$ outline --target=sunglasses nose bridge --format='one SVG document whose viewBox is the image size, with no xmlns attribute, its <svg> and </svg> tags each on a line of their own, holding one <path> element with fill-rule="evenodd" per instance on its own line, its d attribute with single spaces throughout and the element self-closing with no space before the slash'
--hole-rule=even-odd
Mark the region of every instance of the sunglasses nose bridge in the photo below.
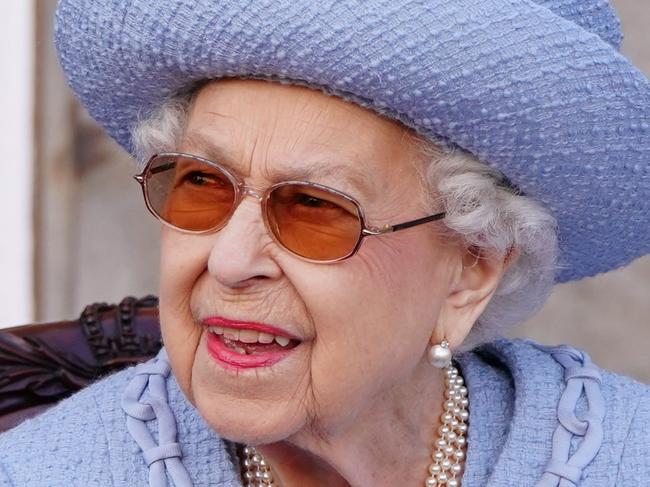
<svg viewBox="0 0 650 487">
<path fill-rule="evenodd" d="M 261 201 L 264 199 L 264 195 L 262 193 L 255 189 L 251 187 L 247 186 L 243 186 L 241 190 L 241 195 L 242 197 L 249 196 L 253 197 L 259 201 Z"/>
</svg>

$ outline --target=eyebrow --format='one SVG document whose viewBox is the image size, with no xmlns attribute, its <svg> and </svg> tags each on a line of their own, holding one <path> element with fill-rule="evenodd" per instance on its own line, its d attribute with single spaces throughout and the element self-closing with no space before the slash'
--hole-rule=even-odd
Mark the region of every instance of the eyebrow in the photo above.
<svg viewBox="0 0 650 487">
<path fill-rule="evenodd" d="M 183 136 L 182 146 L 190 147 L 190 150 L 197 150 L 200 156 L 226 165 L 235 172 L 241 175 L 236 168 L 236 156 L 231 152 L 215 144 L 202 134 L 197 132 L 192 132 Z"/>
<path fill-rule="evenodd" d="M 322 179 L 331 179 L 348 183 L 349 189 L 358 189 L 368 196 L 372 196 L 376 193 L 371 183 L 366 176 L 352 164 L 343 164 L 334 161 L 328 156 L 296 167 L 286 168 L 271 168 L 270 179 L 275 182 L 294 180 L 316 182 Z M 238 167 L 238 159 L 234 153 L 216 144 L 199 132 L 191 132 L 184 137 L 183 144 L 191 150 L 198 150 L 202 156 L 226 166 L 240 177 L 244 177 Z"/>
</svg>

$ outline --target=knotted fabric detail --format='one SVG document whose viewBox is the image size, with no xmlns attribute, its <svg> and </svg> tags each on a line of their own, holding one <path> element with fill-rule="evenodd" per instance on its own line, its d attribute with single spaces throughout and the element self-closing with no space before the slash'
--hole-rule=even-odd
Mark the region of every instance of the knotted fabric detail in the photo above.
<svg viewBox="0 0 650 487">
<path fill-rule="evenodd" d="M 182 454 L 180 446 L 178 443 L 170 443 L 172 444 L 163 445 L 151 448 L 143 452 L 145 460 L 148 466 L 151 466 L 153 463 L 170 458 L 182 458 Z"/>
<path fill-rule="evenodd" d="M 605 403 L 600 386 L 602 382 L 600 372 L 593 364 L 588 354 L 567 346 L 547 347 L 536 345 L 540 349 L 550 354 L 565 370 L 564 378 L 566 385 L 558 404 L 558 425 L 553 435 L 553 444 L 551 458 L 542 477 L 535 487 L 575 487 L 579 485 L 584 468 L 594 459 L 600 448 L 603 438 L 603 420 L 605 413 Z M 589 408 L 580 419 L 576 414 L 576 406 L 584 391 Z M 569 456 L 573 437 L 583 437 L 574 454 Z"/>
<path fill-rule="evenodd" d="M 174 487 L 192 487 L 192 481 L 182 461 L 182 451 L 177 439 L 177 427 L 175 418 L 168 404 L 166 381 L 171 370 L 164 347 L 156 357 L 147 362 L 138 365 L 135 369 L 135 375 L 126 388 L 122 397 L 121 406 L 127 416 L 127 429 L 142 451 L 145 461 L 149 467 L 149 487 L 168 487 L 167 474 L 171 477 Z M 158 444 L 146 424 L 151 421 L 158 421 Z M 144 400 L 145 391 L 149 392 Z"/>
</svg>

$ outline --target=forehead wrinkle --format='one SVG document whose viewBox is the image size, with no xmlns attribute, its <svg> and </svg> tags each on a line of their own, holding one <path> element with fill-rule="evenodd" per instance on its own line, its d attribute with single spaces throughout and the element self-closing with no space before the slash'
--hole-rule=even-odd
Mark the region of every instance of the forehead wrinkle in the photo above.
<svg viewBox="0 0 650 487">
<path fill-rule="evenodd" d="M 187 150 L 195 154 L 215 162 L 223 164 L 236 171 L 238 167 L 238 158 L 233 151 L 215 143 L 207 136 L 199 132 L 193 131 L 185 135 L 181 145 L 181 150 Z"/>
<path fill-rule="evenodd" d="M 206 110 L 205 113 L 208 114 L 216 116 L 214 117 L 223 118 L 229 120 L 234 121 L 238 123 L 243 123 L 239 118 L 229 115 L 223 114 L 213 110 Z"/>
</svg>

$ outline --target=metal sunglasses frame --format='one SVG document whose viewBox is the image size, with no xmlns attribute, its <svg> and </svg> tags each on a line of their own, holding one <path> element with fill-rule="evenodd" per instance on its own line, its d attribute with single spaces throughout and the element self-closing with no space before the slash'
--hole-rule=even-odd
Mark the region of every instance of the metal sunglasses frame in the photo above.
<svg viewBox="0 0 650 487">
<path fill-rule="evenodd" d="M 392 225 L 386 225 L 379 227 L 367 225 L 361 204 L 351 196 L 328 186 L 308 181 L 294 180 L 284 181 L 274 184 L 260 192 L 249 186 L 227 168 L 218 163 L 202 157 L 182 152 L 163 152 L 154 155 L 150 158 L 141 172 L 132 177 L 140 184 L 147 209 L 160 221 L 165 225 L 180 232 L 190 234 L 207 234 L 216 232 L 225 227 L 245 196 L 252 196 L 260 201 L 263 219 L 267 232 L 278 245 L 293 255 L 308 262 L 317 263 L 330 263 L 339 262 L 353 256 L 359 249 L 365 237 L 382 235 L 399 231 L 445 218 L 446 212 L 441 212 L 416 219 Z M 327 260 L 311 259 L 295 252 L 282 243 L 275 234 L 268 219 L 268 203 L 271 193 L 276 189 L 288 185 L 296 185 L 310 187 L 329 192 L 345 199 L 355 207 L 360 225 L 360 230 L 355 246 L 346 255 L 333 259 Z M 148 174 L 154 161 L 166 157 L 171 158 L 184 157 L 214 168 L 223 173 L 233 185 L 234 191 L 234 196 L 232 208 L 220 224 L 205 230 L 194 231 L 181 228 L 170 223 L 157 213 L 151 204 L 147 189 Z"/>
</svg>

